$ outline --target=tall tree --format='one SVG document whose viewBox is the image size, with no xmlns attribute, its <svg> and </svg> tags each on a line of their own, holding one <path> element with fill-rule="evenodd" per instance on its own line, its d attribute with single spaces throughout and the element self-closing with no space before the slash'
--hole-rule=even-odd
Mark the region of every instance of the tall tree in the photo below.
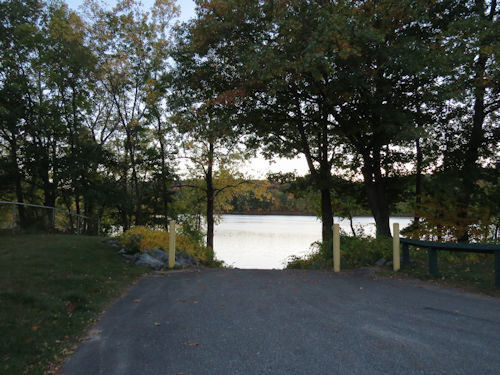
<svg viewBox="0 0 500 375">
<path fill-rule="evenodd" d="M 125 192 L 129 192 L 130 201 L 120 206 L 123 217 L 123 228 L 129 228 L 133 215 L 135 224 L 143 224 L 145 220 L 143 210 L 143 187 L 141 181 L 141 159 L 148 144 L 146 138 L 149 106 L 156 102 L 150 98 L 156 82 L 164 69 L 168 55 L 166 33 L 169 23 L 177 11 L 171 0 L 157 0 L 150 13 L 143 10 L 137 1 L 119 1 L 112 10 L 104 10 L 97 2 L 91 1 L 87 2 L 87 9 L 90 14 L 91 31 L 95 47 L 95 54 L 100 57 L 99 65 L 102 72 L 102 84 L 112 101 L 115 119 L 124 135 L 121 157 L 121 183 Z"/>
<path fill-rule="evenodd" d="M 499 14 L 500 10 L 496 0 L 489 1 L 477 0 L 468 4 L 467 14 L 452 25 L 460 44 L 458 50 L 461 54 L 452 49 L 451 43 L 447 43 L 448 50 L 457 70 L 463 73 L 452 78 L 453 86 L 461 90 L 461 99 L 467 109 L 458 111 L 460 117 L 451 120 L 461 129 L 461 136 L 460 147 L 453 150 L 454 154 L 448 159 L 453 164 L 452 168 L 456 168 L 460 189 L 457 202 L 459 209 L 459 217 L 467 222 L 468 209 L 472 202 L 473 196 L 479 189 L 477 182 L 481 177 L 481 164 L 486 166 L 488 158 L 496 157 L 499 138 L 495 131 L 495 123 L 498 119 L 500 104 L 499 96 L 500 68 L 498 61 L 498 55 L 500 51 L 500 41 L 498 36 L 500 31 Z M 459 240 L 468 242 L 469 236 L 466 227 Z"/>
<path fill-rule="evenodd" d="M 377 235 L 389 236 L 389 197 L 386 189 L 387 179 L 396 173 L 403 164 L 410 159 L 408 145 L 415 137 L 411 108 L 411 79 L 426 69 L 422 55 L 427 47 L 420 42 L 420 29 L 426 27 L 426 21 L 430 15 L 426 1 L 409 1 L 402 3 L 366 1 L 330 2 L 296 0 L 284 2 L 235 1 L 199 2 L 198 15 L 195 32 L 199 54 L 215 54 L 230 56 L 229 64 L 233 67 L 232 84 L 241 87 L 240 121 L 253 134 L 257 135 L 257 142 L 265 144 L 269 152 L 289 156 L 301 153 L 305 155 L 312 176 L 322 196 L 323 240 L 331 237 L 332 214 L 330 193 L 332 168 L 348 167 L 355 170 L 363 176 L 369 203 L 377 225 Z"/>
<path fill-rule="evenodd" d="M 183 145 L 192 166 L 191 171 L 191 178 L 203 181 L 202 186 L 190 184 L 191 186 L 202 190 L 205 196 L 207 232 L 207 247 L 214 248 L 214 231 L 217 197 L 219 202 L 223 201 L 221 195 L 233 191 L 246 181 L 241 180 L 241 175 L 234 170 L 234 166 L 246 156 L 240 141 L 240 135 L 236 130 L 234 119 L 235 109 L 231 104 L 233 100 L 237 100 L 239 93 L 227 89 L 225 77 L 231 74 L 231 67 L 222 55 L 211 55 L 201 59 L 193 48 L 192 35 L 179 27 L 176 50 L 173 56 L 176 63 L 176 69 L 173 74 L 173 88 L 176 93 L 171 99 L 172 106 L 175 111 L 173 118 L 177 125 L 177 129 L 183 136 L 184 140 Z M 240 180 L 234 177 L 239 174 Z"/>
</svg>

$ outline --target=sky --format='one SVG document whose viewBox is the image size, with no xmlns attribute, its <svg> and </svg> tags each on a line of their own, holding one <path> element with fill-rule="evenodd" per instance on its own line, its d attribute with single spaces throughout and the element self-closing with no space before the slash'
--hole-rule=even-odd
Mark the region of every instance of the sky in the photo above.
<svg viewBox="0 0 500 375">
<path fill-rule="evenodd" d="M 265 178 L 267 173 L 285 172 L 295 172 L 299 175 L 305 175 L 308 171 L 307 164 L 305 158 L 303 156 L 292 159 L 275 158 L 271 163 L 262 157 L 257 157 L 247 161 L 242 169 L 244 173 L 249 175 L 249 177 L 260 178 Z M 178 19 L 181 22 L 186 21 L 195 16 L 195 4 L 193 0 L 178 0 L 176 2 L 180 9 L 180 15 Z M 84 0 L 65 0 L 69 7 L 78 11 L 78 9 L 84 2 Z M 141 0 L 144 7 L 147 8 L 151 7 L 155 0 Z M 117 2 L 112 0 L 107 0 L 104 2 L 112 6 Z"/>
</svg>

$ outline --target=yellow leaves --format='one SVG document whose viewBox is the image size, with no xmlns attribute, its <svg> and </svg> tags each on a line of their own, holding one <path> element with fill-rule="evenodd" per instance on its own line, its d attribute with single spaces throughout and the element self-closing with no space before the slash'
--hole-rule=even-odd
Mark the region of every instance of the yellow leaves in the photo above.
<svg viewBox="0 0 500 375">
<path fill-rule="evenodd" d="M 463 214 L 460 202 L 456 196 L 443 193 L 436 193 L 432 196 L 423 196 L 421 204 L 416 209 L 416 215 L 421 218 L 419 226 L 411 231 L 408 236 L 412 238 L 443 241 L 457 241 L 467 232 L 470 240 L 482 241 L 487 237 L 494 219 L 488 207 L 480 206 L 469 206 L 467 210 L 467 215 Z"/>
<path fill-rule="evenodd" d="M 120 236 L 120 240 L 122 244 L 128 242 L 132 236 L 140 236 L 139 247 L 141 251 L 156 248 L 160 248 L 166 251 L 169 249 L 169 233 L 165 231 L 151 229 L 144 226 L 137 226 L 130 229 Z M 205 261 L 209 260 L 204 248 L 198 244 L 191 241 L 187 237 L 177 233 L 176 238 L 176 250 L 187 253 L 200 260 Z"/>
</svg>

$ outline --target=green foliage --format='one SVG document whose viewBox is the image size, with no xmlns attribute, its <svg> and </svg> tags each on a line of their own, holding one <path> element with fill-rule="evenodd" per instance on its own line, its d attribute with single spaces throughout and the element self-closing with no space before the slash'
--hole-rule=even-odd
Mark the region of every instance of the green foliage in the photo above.
<svg viewBox="0 0 500 375">
<path fill-rule="evenodd" d="M 98 0 L 87 0 L 84 18 L 60 1 L 8 0 L 0 2 L 0 196 L 4 199 L 54 206 L 101 219 L 107 231 L 138 225 L 166 226 L 170 217 L 185 216 L 185 234 L 199 242 L 201 231 L 200 217 L 206 217 L 208 240 L 219 214 L 229 210 L 267 212 L 311 212 L 323 217 L 327 234 L 332 214 L 349 218 L 355 213 L 371 211 L 377 223 L 377 233 L 388 236 L 388 214 L 411 209 L 416 197 L 423 200 L 415 210 L 422 222 L 411 235 L 427 238 L 473 241 L 497 241 L 500 224 L 498 200 L 499 88 L 498 1 L 348 1 L 334 2 L 293 0 L 285 2 L 248 0 L 200 2 L 196 19 L 172 29 L 168 26 L 177 11 L 172 0 L 157 1 L 148 12 L 137 0 L 121 0 L 111 7 L 103 7 Z M 241 170 L 246 156 L 258 149 L 267 157 L 304 155 L 311 175 L 301 180 L 288 175 L 270 176 L 283 186 L 263 192 L 247 186 Z M 420 190 L 409 186 L 417 169 L 417 175 L 442 175 Z M 24 229 L 43 225 L 37 217 L 20 211 L 19 222 Z M 189 175 L 179 182 L 179 159 L 190 158 Z M 95 232 L 96 224 L 87 224 L 86 232 Z M 172 189 L 184 184 L 186 189 Z"/>
<path fill-rule="evenodd" d="M 472 291 L 477 291 L 494 295 L 498 297 L 500 293 L 495 287 L 494 276 L 494 260 L 492 254 L 480 254 L 439 251 L 438 256 L 439 276 L 436 278 L 429 274 L 427 249 L 422 249 L 411 247 L 410 254 L 412 261 L 411 265 L 403 265 L 399 273 L 420 279 Z"/>
<path fill-rule="evenodd" d="M 384 239 L 377 239 L 369 237 L 353 237 L 342 235 L 340 243 L 341 253 L 341 268 L 348 269 L 374 265 L 379 258 L 392 259 L 392 239 L 388 238 Z M 286 268 L 295 269 L 331 269 L 333 266 L 333 246 L 331 241 L 313 244 L 314 251 L 311 254 L 301 259 L 296 257 L 291 259 Z"/>
<path fill-rule="evenodd" d="M 128 254 L 133 254 L 137 253 L 141 251 L 141 242 L 144 238 L 144 236 L 140 234 L 133 234 L 126 236 L 122 236 L 120 242 L 123 247 L 127 253 Z"/>
<path fill-rule="evenodd" d="M 500 211 L 497 199 L 500 185 L 499 180 L 493 177 L 496 172 L 486 169 L 479 170 L 485 178 L 477 181 L 471 199 L 465 210 L 457 181 L 448 174 L 436 174 L 427 180 L 424 185 L 425 189 L 419 204 L 415 206 L 415 214 L 419 217 L 419 221 L 402 231 L 402 234 L 411 238 L 439 241 L 455 242 L 460 241 L 465 237 L 472 242 L 493 242 L 498 241 L 498 230 L 500 223 Z M 488 177 L 489 173 L 494 175 Z"/>
</svg>

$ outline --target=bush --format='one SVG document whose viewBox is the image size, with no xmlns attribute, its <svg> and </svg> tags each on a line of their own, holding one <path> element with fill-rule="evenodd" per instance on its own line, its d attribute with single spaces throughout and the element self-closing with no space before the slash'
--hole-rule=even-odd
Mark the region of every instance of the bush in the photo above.
<svg viewBox="0 0 500 375">
<path fill-rule="evenodd" d="M 126 236 L 124 234 L 120 239 L 120 241 L 127 254 L 134 254 L 141 251 L 141 242 L 143 238 L 143 236 L 138 234 L 131 234 L 131 233 Z"/>
<path fill-rule="evenodd" d="M 341 236 L 340 246 L 341 250 L 341 268 L 354 268 L 373 265 L 379 258 L 392 259 L 392 238 L 377 239 L 368 237 L 359 237 Z M 333 245 L 331 240 L 323 243 L 319 242 L 313 244 L 315 251 L 304 258 L 292 257 L 288 263 L 286 268 L 293 269 L 326 269 L 333 268 Z"/>
<path fill-rule="evenodd" d="M 119 237 L 121 243 L 127 252 L 134 252 L 143 251 L 154 248 L 159 248 L 168 251 L 169 247 L 169 233 L 164 231 L 150 229 L 144 226 L 137 226 L 127 231 Z M 213 250 L 193 241 L 186 236 L 181 234 L 176 234 L 176 250 L 180 252 L 189 254 L 201 261 L 210 263 L 214 261 L 214 255 Z"/>
</svg>

